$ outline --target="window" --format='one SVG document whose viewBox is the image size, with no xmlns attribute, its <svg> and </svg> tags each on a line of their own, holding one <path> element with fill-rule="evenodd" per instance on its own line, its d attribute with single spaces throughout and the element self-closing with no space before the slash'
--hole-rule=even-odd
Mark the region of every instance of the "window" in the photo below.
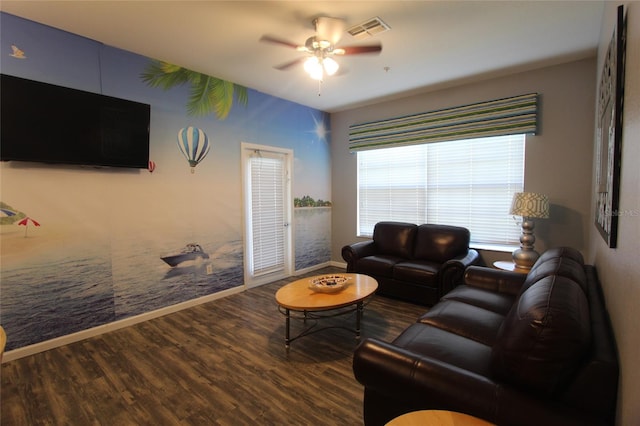
<svg viewBox="0 0 640 426">
<path fill-rule="evenodd" d="M 385 220 L 402 221 L 419 224 L 430 223 L 464 226 L 470 230 L 472 243 L 504 245 L 518 243 L 521 230 L 512 217 L 508 215 L 513 193 L 522 191 L 524 180 L 524 157 L 525 135 L 509 135 L 362 151 L 358 151 L 358 236 L 372 236 L 374 224 Z"/>
</svg>

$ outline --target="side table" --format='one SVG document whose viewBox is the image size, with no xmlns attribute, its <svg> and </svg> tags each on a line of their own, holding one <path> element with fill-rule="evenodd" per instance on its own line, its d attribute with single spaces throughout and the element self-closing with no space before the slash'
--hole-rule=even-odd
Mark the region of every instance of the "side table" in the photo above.
<svg viewBox="0 0 640 426">
<path fill-rule="evenodd" d="M 518 268 L 514 262 L 510 261 L 495 261 L 493 264 L 494 267 L 498 269 L 525 274 L 526 274 L 531 270 L 527 269 Z"/>
</svg>

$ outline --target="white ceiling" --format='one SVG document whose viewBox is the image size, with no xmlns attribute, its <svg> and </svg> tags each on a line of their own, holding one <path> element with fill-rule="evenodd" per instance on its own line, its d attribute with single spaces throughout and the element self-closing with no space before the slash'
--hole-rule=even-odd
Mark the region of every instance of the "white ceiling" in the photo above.
<svg viewBox="0 0 640 426">
<path fill-rule="evenodd" d="M 328 112 L 332 112 L 383 100 L 484 78 L 595 56 L 604 6 L 604 1 L 383 1 L 150 1 L 14 1 L 2 0 L 0 10 L 87 37 L 106 44 L 228 80 L 269 94 Z M 337 46 L 381 43 L 383 47 L 381 54 L 337 57 L 341 67 L 340 75 L 326 78 L 318 95 L 318 82 L 309 78 L 299 65 L 284 72 L 273 68 L 305 54 L 283 46 L 259 42 L 260 37 L 266 34 L 300 44 L 314 34 L 313 17 L 327 16 L 345 19 L 348 28 L 374 17 L 380 17 L 392 30 L 359 42 L 346 33 Z"/>
</svg>

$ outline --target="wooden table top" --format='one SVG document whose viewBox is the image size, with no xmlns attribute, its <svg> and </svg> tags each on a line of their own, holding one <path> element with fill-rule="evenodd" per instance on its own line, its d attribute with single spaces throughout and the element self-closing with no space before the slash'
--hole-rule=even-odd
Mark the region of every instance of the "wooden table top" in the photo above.
<svg viewBox="0 0 640 426">
<path fill-rule="evenodd" d="M 375 279 L 366 275 L 349 273 L 343 274 L 332 274 L 350 278 L 344 289 L 340 291 L 332 293 L 327 293 L 317 292 L 309 288 L 310 281 L 318 276 L 305 278 L 295 281 L 284 286 L 277 291 L 275 297 L 278 304 L 284 308 L 299 311 L 319 311 L 339 308 L 355 304 L 370 296 L 376 291 L 378 284 Z"/>
<path fill-rule="evenodd" d="M 424 410 L 407 413 L 396 418 L 387 423 L 386 426 L 492 426 L 493 424 L 472 416 L 466 414 L 442 410 Z"/>
</svg>

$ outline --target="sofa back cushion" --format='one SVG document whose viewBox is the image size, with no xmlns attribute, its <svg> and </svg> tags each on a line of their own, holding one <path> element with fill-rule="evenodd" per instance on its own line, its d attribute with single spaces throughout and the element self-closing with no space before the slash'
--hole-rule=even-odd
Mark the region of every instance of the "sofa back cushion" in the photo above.
<svg viewBox="0 0 640 426">
<path fill-rule="evenodd" d="M 457 256 L 466 254 L 468 252 L 470 239 L 470 233 L 467 228 L 447 225 L 425 224 L 418 226 L 414 252 L 414 258 L 432 261 L 438 263 L 443 263 Z"/>
<path fill-rule="evenodd" d="M 543 263 L 539 264 L 536 268 L 532 268 L 524 282 L 520 292 L 521 294 L 525 291 L 532 285 L 544 278 L 550 276 L 561 276 L 569 279 L 579 284 L 585 293 L 586 295 L 586 278 L 584 270 L 584 266 L 569 258 L 552 258 Z"/>
<path fill-rule="evenodd" d="M 493 373 L 502 380 L 537 391 L 551 393 L 564 383 L 566 378 L 578 367 L 590 344 L 590 321 L 588 300 L 580 285 L 569 278 L 553 275 L 542 278 L 522 293 L 507 315 L 499 330 L 496 343 L 492 349 L 491 368 Z"/>
<path fill-rule="evenodd" d="M 532 268 L 533 269 L 537 265 L 545 262 L 550 259 L 557 258 L 567 258 L 575 261 L 584 266 L 584 260 L 582 255 L 577 249 L 570 247 L 557 247 L 555 248 L 551 248 L 545 251 L 538 259 L 536 263 Z"/>
<path fill-rule="evenodd" d="M 403 258 L 411 258 L 417 227 L 415 224 L 399 222 L 379 222 L 374 226 L 373 239 L 379 252 L 376 254 L 395 256 Z"/>
<path fill-rule="evenodd" d="M 575 249 L 568 247 L 562 247 L 558 248 L 553 248 L 546 251 L 540 256 L 529 272 L 521 288 L 520 295 L 532 285 L 545 277 L 555 275 L 566 277 L 578 283 L 587 295 L 586 285 L 587 281 L 584 269 L 584 262 L 581 253 Z"/>
</svg>

